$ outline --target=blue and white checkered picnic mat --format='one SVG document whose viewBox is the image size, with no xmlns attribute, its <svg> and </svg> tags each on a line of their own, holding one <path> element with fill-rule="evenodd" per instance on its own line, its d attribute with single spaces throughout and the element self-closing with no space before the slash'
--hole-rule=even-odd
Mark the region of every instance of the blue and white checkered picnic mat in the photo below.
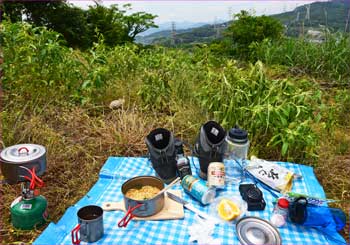
<svg viewBox="0 0 350 245">
<path fill-rule="evenodd" d="M 57 224 L 51 223 L 34 242 L 34 244 L 71 244 L 71 238 L 70 231 L 77 225 L 77 218 L 76 213 L 82 206 L 93 204 L 101 206 L 105 202 L 117 202 L 122 200 L 121 185 L 130 178 L 142 175 L 156 175 L 147 158 L 116 157 L 110 157 L 102 168 L 100 172 L 98 181 L 88 193 L 77 203 L 73 206 L 69 208 Z M 126 228 L 119 228 L 117 224 L 120 219 L 124 216 L 124 212 L 116 211 L 104 212 L 104 235 L 96 244 L 189 244 L 189 234 L 188 229 L 195 221 L 195 214 L 185 208 L 185 218 L 181 220 L 151 221 L 131 221 Z M 289 222 L 286 226 L 279 228 L 283 244 L 327 244 L 332 243 L 319 231 L 315 229 L 294 225 Z M 304 177 L 300 180 L 294 181 L 292 191 L 322 198 L 325 198 L 325 193 L 315 177 L 312 168 L 304 165 L 282 162 L 280 162 L 281 165 Z M 234 224 L 224 223 L 216 226 L 214 232 L 214 238 L 219 238 L 223 244 L 239 244 L 236 233 Z M 256 216 L 264 219 L 269 220 L 273 207 L 274 197 L 264 189 L 260 188 L 263 192 L 266 203 L 266 207 L 264 211 L 259 211 L 247 212 L 246 215 Z M 239 195 L 238 186 L 237 184 L 226 185 L 226 188 L 218 193 L 218 196 L 231 195 Z M 190 202 L 195 207 L 204 211 L 208 211 L 210 206 L 202 206 L 190 196 L 183 192 L 184 199 Z M 198 167 L 198 158 L 192 158 L 192 162 Z M 192 163 L 192 173 L 197 172 Z M 178 185 L 173 188 L 182 190 L 181 186 Z M 345 241 L 340 237 L 341 241 Z"/>
</svg>

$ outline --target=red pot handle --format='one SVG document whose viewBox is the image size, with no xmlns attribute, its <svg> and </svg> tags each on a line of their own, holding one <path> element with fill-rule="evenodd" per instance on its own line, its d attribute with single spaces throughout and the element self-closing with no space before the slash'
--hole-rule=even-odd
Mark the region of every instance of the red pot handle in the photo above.
<svg viewBox="0 0 350 245">
<path fill-rule="evenodd" d="M 22 150 L 26 150 L 27 156 L 29 153 L 29 149 L 26 147 L 20 147 L 18 150 L 18 152 L 20 155 Z"/>
<path fill-rule="evenodd" d="M 81 225 L 79 224 L 71 231 L 72 243 L 75 245 L 79 245 L 81 241 L 80 240 L 78 237 L 79 229 L 80 231 Z"/>
<path fill-rule="evenodd" d="M 140 203 L 135 206 L 136 207 L 131 207 L 129 206 L 128 210 L 125 215 L 118 223 L 118 227 L 127 227 L 128 224 L 131 219 L 135 217 L 135 216 L 132 212 L 143 205 L 143 204 Z"/>
</svg>

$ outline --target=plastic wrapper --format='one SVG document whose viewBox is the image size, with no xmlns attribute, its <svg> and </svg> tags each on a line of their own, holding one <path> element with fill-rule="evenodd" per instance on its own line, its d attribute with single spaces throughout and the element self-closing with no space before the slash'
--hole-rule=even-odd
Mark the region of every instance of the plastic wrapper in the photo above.
<svg viewBox="0 0 350 245">
<path fill-rule="evenodd" d="M 242 196 L 237 196 L 237 194 L 227 195 L 218 197 L 210 204 L 209 209 L 209 214 L 214 217 L 222 223 L 228 223 L 232 222 L 234 223 L 244 216 L 247 210 L 247 203 L 240 197 Z M 226 220 L 219 216 L 218 207 L 220 203 L 223 199 L 226 199 L 231 201 L 236 204 L 239 209 L 240 209 L 240 213 L 238 216 L 231 220 Z"/>
<path fill-rule="evenodd" d="M 247 171 L 257 179 L 266 185 L 275 190 L 282 193 L 289 192 L 292 188 L 294 173 L 286 168 L 281 166 L 274 162 L 267 161 L 262 159 L 259 159 L 253 156 L 250 162 L 246 168 Z"/>
</svg>

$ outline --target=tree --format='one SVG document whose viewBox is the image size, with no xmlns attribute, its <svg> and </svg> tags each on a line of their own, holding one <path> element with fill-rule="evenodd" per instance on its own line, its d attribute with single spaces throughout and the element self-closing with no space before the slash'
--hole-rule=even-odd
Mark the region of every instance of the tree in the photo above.
<svg viewBox="0 0 350 245">
<path fill-rule="evenodd" d="M 141 33 L 151 27 L 157 27 L 154 22 L 155 15 L 150 14 L 143 12 L 139 12 L 128 15 L 125 13 L 131 9 L 131 5 L 127 4 L 119 8 L 118 5 L 113 5 L 109 8 L 101 5 L 96 1 L 94 6 L 90 6 L 88 10 L 84 10 L 80 8 L 76 7 L 71 4 L 67 4 L 65 0 L 52 1 L 48 0 L 40 2 L 24 1 L 15 3 L 8 1 L 3 4 L 2 8 L 5 12 L 7 18 L 14 22 L 24 20 L 36 26 L 45 26 L 53 30 L 62 34 L 70 46 L 84 49 L 92 46 L 93 42 L 97 41 L 101 33 L 106 44 L 112 46 L 123 44 L 127 42 L 133 42 L 137 34 Z"/>
<path fill-rule="evenodd" d="M 87 12 L 87 20 L 89 27 L 90 33 L 91 31 L 96 32 L 103 34 L 104 38 L 106 44 L 111 46 L 124 43 L 129 41 L 132 42 L 135 40 L 136 35 L 152 27 L 157 27 L 154 22 L 155 15 L 143 12 L 137 12 L 130 15 L 126 15 L 126 11 L 131 10 L 131 5 L 127 4 L 122 6 L 124 8 L 119 8 L 118 5 L 112 5 L 108 8 L 103 6 L 96 3 L 96 5 L 89 8 Z M 93 34 L 95 40 L 97 36 Z"/>
<path fill-rule="evenodd" d="M 120 11 L 117 5 L 112 5 L 110 8 L 97 4 L 94 6 L 90 6 L 86 13 L 87 18 L 88 30 L 88 34 L 92 42 L 96 42 L 98 39 L 98 34 L 103 34 L 105 44 L 112 46 L 121 44 L 125 43 L 128 38 L 123 28 L 122 18 L 124 13 Z"/>
<path fill-rule="evenodd" d="M 143 32 L 152 27 L 158 27 L 154 22 L 154 18 L 157 16 L 144 12 L 138 12 L 132 14 L 128 16 L 124 16 L 124 21 L 125 25 L 130 41 L 134 41 L 136 36 L 137 35 Z"/>
<path fill-rule="evenodd" d="M 50 0 L 38 2 L 26 1 L 24 0 L 19 2 L 14 2 L 8 1 L 3 4 L 3 8 L 5 13 L 5 17 L 12 22 L 22 21 L 22 20 L 30 23 L 35 26 L 44 26 L 57 32 L 61 33 L 69 45 L 73 47 L 87 48 L 91 44 L 87 35 L 87 24 L 85 11 L 70 4 L 67 4 L 65 0 L 51 1 Z"/>
<path fill-rule="evenodd" d="M 264 16 L 254 16 L 250 15 L 247 11 L 242 11 L 238 14 L 234 16 L 238 18 L 238 20 L 232 22 L 228 28 L 225 34 L 229 37 L 241 48 L 247 49 L 252 42 L 260 42 L 266 38 L 273 39 L 277 39 L 281 37 L 283 32 L 283 27 L 281 23 L 277 20 L 271 17 L 263 15 Z"/>
</svg>

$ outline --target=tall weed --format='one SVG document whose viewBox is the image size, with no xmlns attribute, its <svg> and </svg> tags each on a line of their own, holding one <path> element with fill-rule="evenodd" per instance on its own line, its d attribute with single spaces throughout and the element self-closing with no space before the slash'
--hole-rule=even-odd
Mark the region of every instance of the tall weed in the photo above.
<svg viewBox="0 0 350 245">
<path fill-rule="evenodd" d="M 317 144 L 317 135 L 312 129 L 313 124 L 319 122 L 320 116 L 314 116 L 314 112 L 320 103 L 320 92 L 316 93 L 308 87 L 312 84 L 303 80 L 299 86 L 286 79 L 280 80 L 272 80 L 265 77 L 264 67 L 261 62 L 258 62 L 247 70 L 239 69 L 232 60 L 227 62 L 221 72 L 216 72 L 212 71 L 208 73 L 208 78 L 203 84 L 197 95 L 202 106 L 212 112 L 217 119 L 224 125 L 228 127 L 232 127 L 236 124 L 248 130 L 254 142 L 258 142 L 261 146 L 260 150 L 268 148 L 279 147 L 282 156 L 292 158 L 300 158 L 314 155 Z M 270 139 L 261 143 L 261 139 Z"/>
<path fill-rule="evenodd" d="M 261 152 L 280 152 L 283 158 L 299 158 L 316 153 L 317 136 L 312 126 L 320 120 L 320 115 L 321 93 L 312 88 L 313 84 L 302 80 L 297 84 L 288 79 L 278 80 L 266 78 L 263 64 L 259 62 L 247 68 L 241 68 L 235 61 L 213 54 L 207 46 L 198 47 L 188 52 L 181 50 L 155 47 L 147 49 L 143 49 L 135 45 L 130 45 L 108 48 L 103 44 L 103 37 L 89 50 L 82 52 L 64 47 L 58 34 L 43 28 L 34 28 L 27 24 L 18 24 L 4 23 L 4 34 L 1 40 L 3 44 L 5 75 L 3 81 L 6 98 L 6 105 L 3 113 L 9 117 L 8 122 L 22 121 L 23 115 L 39 112 L 44 114 L 47 104 L 67 105 L 76 104 L 106 104 L 117 97 L 125 97 L 129 105 L 135 104 L 146 110 L 185 120 L 181 125 L 200 125 L 199 118 L 215 118 L 228 128 L 237 124 L 247 129 L 252 137 L 253 147 Z M 188 112 L 197 111 L 192 118 Z M 15 134 L 8 133 L 8 137 L 15 138 Z M 4 125 L 10 132 L 12 126 Z M 13 132 L 18 131 L 14 122 Z"/>
<path fill-rule="evenodd" d="M 308 73 L 317 77 L 335 80 L 341 85 L 350 86 L 350 38 L 342 34 L 334 35 L 328 34 L 326 40 L 321 43 L 313 43 L 304 39 L 286 38 L 276 42 L 266 39 L 260 43 L 253 43 L 250 47 L 252 60 L 260 60 L 267 64 L 280 64 L 299 69 L 300 72 Z"/>
</svg>

